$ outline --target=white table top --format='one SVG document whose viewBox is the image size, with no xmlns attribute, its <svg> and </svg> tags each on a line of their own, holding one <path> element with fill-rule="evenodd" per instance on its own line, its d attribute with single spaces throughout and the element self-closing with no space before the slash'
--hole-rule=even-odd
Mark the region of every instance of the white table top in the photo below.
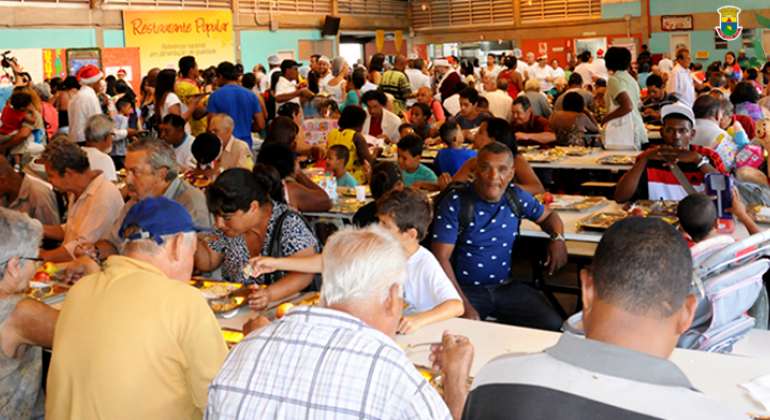
<svg viewBox="0 0 770 420">
<path fill-rule="evenodd" d="M 564 235 L 566 240 L 573 241 L 590 242 L 597 243 L 601 240 L 602 232 L 576 232 L 576 222 L 598 212 L 616 212 L 621 210 L 623 205 L 609 200 L 603 207 L 595 207 L 588 212 L 568 211 L 557 211 L 564 225 Z M 525 237 L 530 237 L 549 238 L 548 234 L 542 231 L 538 225 L 533 222 L 528 220 L 523 220 L 521 226 L 521 235 Z M 743 239 L 749 236 L 745 227 L 742 223 L 737 222 L 735 231 L 732 236 L 738 239 Z"/>
<path fill-rule="evenodd" d="M 739 383 L 749 382 L 759 377 L 770 374 L 770 360 L 676 349 L 669 359 L 685 373 L 695 388 L 711 396 L 731 404 L 744 412 L 759 415 L 770 415 L 770 413 L 751 399 L 743 388 L 738 387 Z M 510 353 L 526 353 L 539 352 L 556 344 L 560 336 L 559 333 L 510 326 L 488 322 L 473 321 L 462 319 L 452 319 L 427 326 L 408 336 L 397 335 L 396 341 L 401 345 L 440 342 L 442 334 L 445 330 L 468 337 L 474 347 L 474 359 L 470 375 L 475 376 L 484 365 L 497 356 Z M 417 365 L 430 366 L 428 359 L 430 352 L 428 345 L 406 351 L 408 356 Z"/>
<path fill-rule="evenodd" d="M 642 151 L 622 151 L 600 150 L 595 153 L 583 156 L 570 156 L 561 161 L 553 163 L 547 163 L 529 162 L 533 168 L 558 169 L 596 170 L 604 170 L 616 172 L 623 170 L 630 170 L 633 165 L 611 165 L 596 163 L 597 159 L 607 156 L 617 155 L 637 157 Z"/>
</svg>

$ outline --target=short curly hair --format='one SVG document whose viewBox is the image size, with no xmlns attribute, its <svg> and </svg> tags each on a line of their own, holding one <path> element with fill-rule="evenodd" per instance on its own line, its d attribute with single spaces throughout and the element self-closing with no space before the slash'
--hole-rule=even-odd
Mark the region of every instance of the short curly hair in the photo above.
<svg viewBox="0 0 770 420">
<path fill-rule="evenodd" d="M 70 169 L 78 173 L 84 173 L 90 166 L 88 155 L 77 145 L 71 142 L 66 138 L 58 138 L 48 143 L 42 155 L 42 159 L 50 165 L 52 169 L 56 171 L 61 176 L 65 175 L 66 169 Z"/>
</svg>

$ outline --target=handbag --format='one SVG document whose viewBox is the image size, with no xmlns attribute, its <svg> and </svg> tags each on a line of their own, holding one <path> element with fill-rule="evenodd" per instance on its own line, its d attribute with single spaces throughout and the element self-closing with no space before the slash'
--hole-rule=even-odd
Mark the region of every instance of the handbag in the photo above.
<svg viewBox="0 0 770 420">
<path fill-rule="evenodd" d="M 606 150 L 641 150 L 641 140 L 636 137 L 635 125 L 636 123 L 633 117 L 633 111 L 621 117 L 614 119 L 609 122 L 603 127 L 602 134 L 602 141 Z M 609 101 L 609 114 L 619 107 L 613 101 Z"/>
</svg>

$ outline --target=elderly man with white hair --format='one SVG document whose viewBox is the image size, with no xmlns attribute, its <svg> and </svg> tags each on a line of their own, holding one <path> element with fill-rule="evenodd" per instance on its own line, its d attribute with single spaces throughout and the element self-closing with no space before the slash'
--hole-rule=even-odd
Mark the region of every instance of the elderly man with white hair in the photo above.
<svg viewBox="0 0 770 420">
<path fill-rule="evenodd" d="M 439 395 L 424 379 L 394 340 L 403 308 L 403 292 L 407 275 L 406 254 L 396 237 L 377 225 L 361 230 L 343 230 L 330 237 L 323 254 L 323 283 L 318 306 L 294 307 L 282 318 L 250 334 L 235 347 L 209 388 L 209 401 L 206 411 L 206 419 L 251 419 L 257 412 L 261 418 L 404 419 L 451 419 L 451 414 Z"/>
<path fill-rule="evenodd" d="M 154 197 L 138 202 L 126 215 L 120 230 L 124 242 L 120 247 L 121 255 L 110 257 L 105 263 L 105 268 L 81 279 L 70 290 L 58 320 L 54 345 L 56 349 L 51 362 L 47 386 L 46 418 L 50 420 L 67 419 L 200 419 L 206 406 L 207 388 L 227 355 L 227 349 L 218 322 L 199 290 L 189 286 L 197 241 L 195 226 L 184 206 L 164 197 Z"/>
<path fill-rule="evenodd" d="M 218 167 L 224 171 L 231 168 L 242 168 L 251 169 L 249 166 L 253 167 L 253 159 L 252 152 L 245 141 L 233 137 L 234 121 L 228 114 L 220 113 L 222 114 L 215 114 L 209 125 L 209 131 L 218 136 L 222 143 L 222 151 L 217 163 Z"/>
<path fill-rule="evenodd" d="M 107 179 L 113 182 L 117 182 L 117 176 L 114 162 L 108 153 L 112 150 L 113 140 L 113 123 L 109 116 L 102 114 L 90 116 L 84 129 L 85 133 L 86 144 L 82 148 L 88 156 L 91 169 L 95 171 L 101 171 Z"/>
<path fill-rule="evenodd" d="M 492 113 L 493 117 L 505 119 L 507 121 L 511 121 L 513 99 L 507 93 L 509 81 L 505 79 L 498 79 L 495 74 L 487 74 L 483 80 L 483 84 L 485 93 L 484 96 L 487 100 L 489 104 L 489 111 Z"/>
</svg>

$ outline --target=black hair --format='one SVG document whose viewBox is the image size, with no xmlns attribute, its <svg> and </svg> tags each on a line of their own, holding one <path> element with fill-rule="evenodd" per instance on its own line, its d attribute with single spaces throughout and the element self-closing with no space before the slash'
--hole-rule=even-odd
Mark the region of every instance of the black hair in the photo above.
<svg viewBox="0 0 770 420">
<path fill-rule="evenodd" d="M 226 80 L 231 81 L 239 80 L 239 75 L 234 64 L 226 61 L 222 61 L 217 67 L 217 73 Z"/>
<path fill-rule="evenodd" d="M 730 100 L 735 106 L 744 102 L 756 103 L 759 100 L 760 96 L 755 87 L 749 82 L 739 82 L 733 90 L 732 94 L 730 96 Z"/>
<path fill-rule="evenodd" d="M 483 96 L 479 96 L 476 104 L 477 108 L 489 109 L 489 104 L 488 100 L 484 97 Z"/>
<path fill-rule="evenodd" d="M 591 57 L 591 53 L 589 51 L 585 51 L 579 55 L 579 58 L 581 62 L 585 63 L 589 62 L 589 61 Z"/>
<path fill-rule="evenodd" d="M 412 108 L 419 108 L 426 119 L 426 122 L 432 115 L 432 113 L 430 107 L 426 104 L 420 102 L 416 102 L 416 103 L 412 105 Z"/>
<path fill-rule="evenodd" d="M 467 60 L 463 60 L 460 62 L 460 66 L 461 70 L 465 71 L 466 76 L 467 75 L 474 75 L 474 67 L 472 63 Z"/>
<path fill-rule="evenodd" d="M 524 96 L 519 96 L 513 101 L 513 105 L 520 105 L 524 111 L 531 109 L 531 103 L 528 97 Z"/>
<path fill-rule="evenodd" d="M 271 143 L 262 146 L 257 157 L 257 162 L 276 168 L 282 180 L 291 175 L 292 175 L 295 169 L 294 153 L 288 146 L 278 143 Z"/>
<path fill-rule="evenodd" d="M 24 108 L 28 107 L 32 102 L 32 96 L 27 93 L 23 92 L 14 92 L 10 98 L 10 103 L 13 108 L 18 111 L 22 110 Z"/>
<path fill-rule="evenodd" d="M 663 85 L 663 81 L 661 77 L 658 75 L 654 74 L 650 74 L 647 79 L 646 82 L 646 87 L 655 87 L 660 89 Z"/>
<path fill-rule="evenodd" d="M 175 114 L 168 114 L 163 118 L 162 123 L 165 124 L 169 124 L 173 127 L 178 129 L 180 128 L 184 128 L 186 123 L 185 123 L 184 119 L 180 116 Z"/>
<path fill-rule="evenodd" d="M 486 145 L 478 152 L 478 157 L 483 153 L 490 153 L 496 155 L 504 154 L 508 155 L 511 161 L 511 165 L 515 164 L 514 163 L 515 155 L 508 146 L 500 142 L 495 141 Z"/>
<path fill-rule="evenodd" d="M 650 63 L 645 61 L 640 64 L 639 65 L 639 73 L 650 73 L 651 69 L 651 67 Z"/>
<path fill-rule="evenodd" d="M 694 63 L 693 64 L 693 68 L 694 70 L 699 71 L 703 70 L 703 65 L 700 63 L 696 63 L 698 62 Z"/>
<path fill-rule="evenodd" d="M 464 89 L 465 89 L 469 86 L 467 84 L 461 81 L 462 82 L 457 82 L 454 87 L 455 94 L 456 93 L 458 93 Z"/>
<path fill-rule="evenodd" d="M 703 194 L 691 194 L 678 203 L 677 213 L 682 229 L 691 237 L 693 241 L 698 242 L 706 238 L 711 232 L 717 220 L 717 210 L 712 199 Z"/>
<path fill-rule="evenodd" d="M 575 92 L 568 92 L 564 97 L 562 105 L 565 111 L 571 111 L 580 113 L 584 110 L 585 106 L 585 101 L 579 93 Z"/>
<path fill-rule="evenodd" d="M 287 117 L 293 119 L 295 115 L 301 114 L 301 109 L 299 104 L 295 102 L 285 102 L 278 108 L 277 115 Z"/>
<path fill-rule="evenodd" d="M 421 58 L 419 58 L 414 60 L 413 67 L 414 69 L 421 70 L 425 67 L 425 60 Z"/>
<path fill-rule="evenodd" d="M 328 152 L 334 152 L 337 159 L 343 160 L 345 166 L 349 161 L 350 153 L 347 147 L 341 144 L 338 144 L 333 146 L 329 147 Z"/>
<path fill-rule="evenodd" d="M 747 74 L 747 80 L 756 80 L 758 76 L 758 73 L 756 69 L 754 68 L 750 68 L 745 70 Z"/>
<path fill-rule="evenodd" d="M 362 104 L 366 104 L 371 101 L 376 101 L 382 105 L 382 106 L 386 106 L 388 101 L 386 95 L 382 91 L 376 90 L 372 90 L 365 93 L 362 97 Z"/>
<path fill-rule="evenodd" d="M 582 86 L 583 82 L 582 77 L 580 74 L 576 73 L 573 72 L 570 76 L 568 82 L 570 86 Z"/>
<path fill-rule="evenodd" d="M 326 107 L 327 109 L 327 113 L 331 114 L 331 113 L 340 111 L 339 106 L 339 104 L 333 99 L 325 99 L 320 105 L 319 110 Z"/>
<path fill-rule="evenodd" d="M 503 59 L 503 63 L 505 67 L 511 70 L 514 70 L 517 66 L 517 58 L 514 56 L 507 56 Z"/>
<path fill-rule="evenodd" d="M 722 108 L 720 100 L 710 95 L 700 95 L 696 100 L 693 105 L 693 111 L 695 118 L 705 118 L 716 117 Z"/>
<path fill-rule="evenodd" d="M 355 129 L 363 126 L 367 117 L 367 113 L 362 107 L 354 105 L 350 105 L 345 107 L 340 116 L 338 123 L 340 129 Z"/>
<path fill-rule="evenodd" d="M 270 86 L 269 90 L 274 93 L 275 93 L 275 89 L 279 81 L 282 76 L 281 72 L 275 71 L 270 77 Z"/>
<path fill-rule="evenodd" d="M 402 123 L 399 127 L 398 129 L 399 133 L 404 129 L 407 128 L 413 129 L 413 125 L 412 124 L 407 122 L 408 123 Z"/>
<path fill-rule="evenodd" d="M 592 265 L 593 282 L 597 296 L 601 301 L 621 308 L 627 312 L 664 319 L 673 315 L 682 308 L 687 297 L 691 294 L 692 266 L 692 257 L 684 237 L 668 223 L 656 218 L 631 217 L 614 223 L 604 234 L 597 248 Z"/>
<path fill-rule="evenodd" d="M 628 49 L 620 47 L 610 47 L 604 57 L 606 65 L 608 71 L 614 71 L 614 72 L 627 70 L 630 66 L 631 62 L 631 53 Z"/>
<path fill-rule="evenodd" d="M 270 124 L 266 133 L 265 144 L 278 143 L 290 148 L 295 141 L 300 128 L 296 124 L 291 118 L 284 116 L 278 116 Z"/>
<path fill-rule="evenodd" d="M 447 146 L 450 146 L 456 142 L 456 136 L 459 129 L 458 124 L 454 121 L 445 121 L 439 129 L 439 133 L 442 140 Z"/>
<path fill-rule="evenodd" d="M 462 90 L 459 93 L 460 98 L 467 99 L 470 103 L 474 105 L 477 104 L 479 97 L 478 93 L 475 89 L 471 88 L 466 88 Z"/>
<path fill-rule="evenodd" d="M 678 50 L 677 48 L 675 55 L 677 60 L 681 59 L 685 56 L 682 54 L 686 53 L 689 53 L 690 51 L 686 48 L 679 48 Z"/>
<path fill-rule="evenodd" d="M 116 102 L 116 109 L 119 111 L 128 105 L 128 106 L 132 105 L 132 102 L 126 99 L 122 98 Z"/>
<path fill-rule="evenodd" d="M 188 77 L 189 72 L 194 68 L 196 64 L 195 57 L 191 56 L 184 56 L 180 58 L 178 63 L 181 75 L 184 77 Z"/>
<path fill-rule="evenodd" d="M 219 155 L 222 148 L 222 143 L 218 136 L 212 133 L 205 132 L 198 135 L 193 142 L 191 146 L 191 152 L 198 164 L 208 164 L 215 160 Z"/>
<path fill-rule="evenodd" d="M 176 80 L 176 71 L 172 69 L 164 69 L 158 73 L 156 80 L 154 96 L 156 110 L 155 114 L 157 121 L 161 122 L 161 110 L 168 94 L 174 93 L 174 87 Z"/>
<path fill-rule="evenodd" d="M 369 66 L 369 72 L 376 71 L 382 72 L 384 68 L 385 55 L 378 53 L 373 55 L 370 61 Z"/>
<path fill-rule="evenodd" d="M 351 77 L 355 90 L 359 90 L 365 85 L 366 81 L 365 73 L 366 75 L 365 69 L 361 68 L 356 68 L 353 72 Z"/>
<path fill-rule="evenodd" d="M 410 134 L 398 140 L 400 141 L 397 146 L 399 150 L 405 151 L 409 153 L 412 157 L 420 157 L 424 149 L 424 140 L 418 136 L 414 134 Z"/>
<path fill-rule="evenodd" d="M 408 186 L 400 189 L 392 189 L 376 201 L 377 214 L 386 215 L 392 218 L 396 224 L 400 232 L 406 232 L 410 229 L 415 229 L 417 233 L 417 240 L 422 241 L 428 233 L 428 229 L 432 221 L 432 206 L 430 200 L 418 189 L 412 186 Z"/>
<path fill-rule="evenodd" d="M 246 169 L 240 168 L 232 168 L 220 174 L 206 192 L 208 210 L 215 215 L 219 215 L 237 212 L 239 210 L 245 212 L 250 209 L 252 202 L 257 201 L 260 206 L 269 203 L 271 199 L 278 201 L 282 200 L 281 194 L 275 195 L 275 191 L 281 189 L 280 178 L 272 179 L 270 176 L 258 175 Z M 259 165 L 260 172 L 264 172 L 264 165 Z M 255 165 L 255 172 L 259 166 Z M 277 179 L 277 185 L 274 184 Z"/>
<path fill-rule="evenodd" d="M 114 85 L 113 89 L 116 94 L 124 94 L 128 92 L 129 88 L 129 87 L 128 83 L 123 80 L 117 80 Z"/>
<path fill-rule="evenodd" d="M 250 90 L 252 89 L 256 86 L 257 80 L 256 76 L 254 73 L 250 72 L 251 73 L 244 74 L 241 80 L 241 85 L 245 88 Z"/>
<path fill-rule="evenodd" d="M 512 154 L 515 155 L 518 153 L 518 147 L 515 135 L 511 126 L 507 121 L 501 118 L 493 118 L 485 121 L 488 137 L 508 147 Z"/>
<path fill-rule="evenodd" d="M 710 75 L 708 80 L 710 85 L 714 88 L 720 88 L 725 86 L 727 82 L 727 78 L 724 72 L 712 72 Z"/>
<path fill-rule="evenodd" d="M 606 80 L 602 78 L 598 78 L 594 83 L 596 87 L 605 87 L 607 86 L 607 82 Z"/>
<path fill-rule="evenodd" d="M 399 166 L 394 162 L 388 162 L 386 161 L 375 164 L 372 169 L 372 177 L 370 183 L 370 188 L 372 193 L 372 197 L 376 200 L 385 195 L 389 191 L 393 189 L 398 183 L 403 181 L 402 172 Z"/>
</svg>

